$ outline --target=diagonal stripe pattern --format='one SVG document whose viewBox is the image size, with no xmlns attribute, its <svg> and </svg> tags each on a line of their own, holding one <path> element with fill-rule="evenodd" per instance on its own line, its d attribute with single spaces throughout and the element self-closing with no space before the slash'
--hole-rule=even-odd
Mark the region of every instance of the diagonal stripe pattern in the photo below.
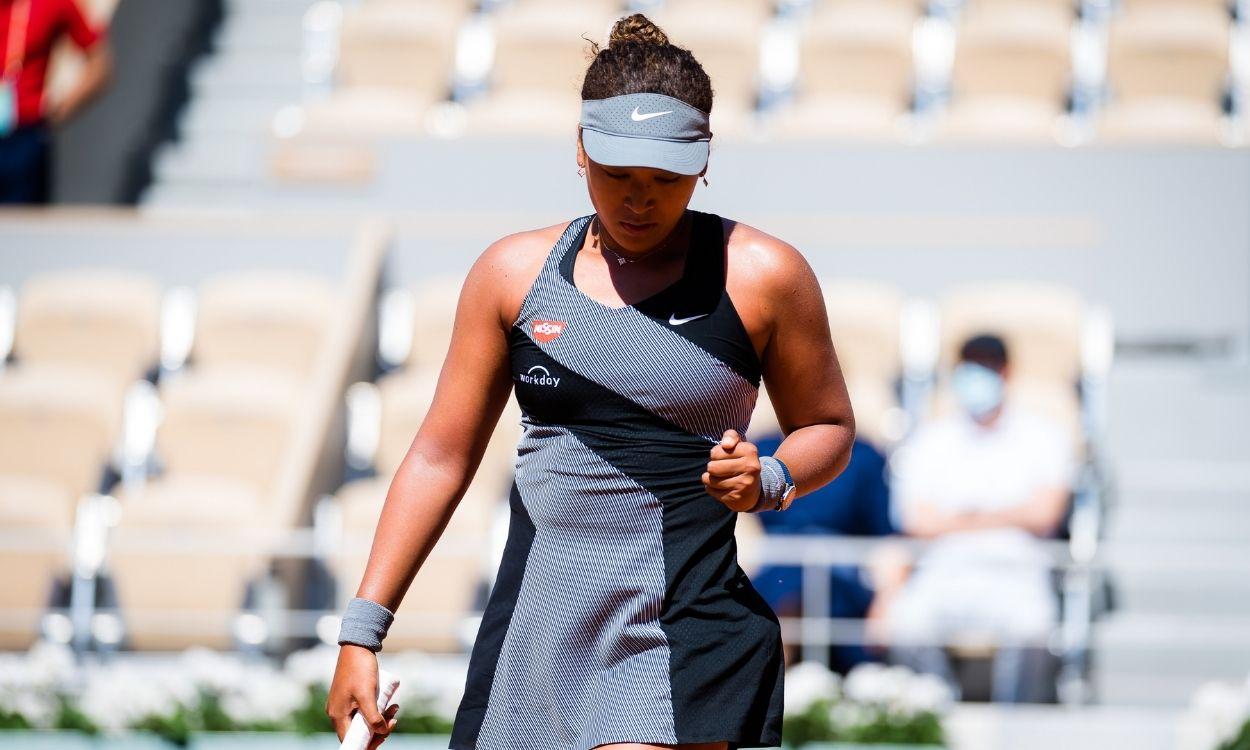
<svg viewBox="0 0 1250 750">
<path fill-rule="evenodd" d="M 486 750 L 582 749 L 619 741 L 676 743 L 669 669 L 670 648 L 659 621 L 665 590 L 662 502 L 583 445 L 568 429 L 525 419 L 525 433 L 518 446 L 517 487 L 537 529 L 510 625 L 503 642 L 476 748 Z"/>
<path fill-rule="evenodd" d="M 574 244 L 591 217 L 585 216 L 571 222 L 545 263 L 524 302 L 516 323 L 543 351 L 569 369 L 617 393 L 691 433 L 717 442 L 727 427 L 745 433 L 758 393 L 756 386 L 707 351 L 630 306 L 610 308 L 585 295 L 560 273 L 560 263 L 566 252 L 577 252 Z M 556 339 L 544 342 L 535 338 L 529 322 L 556 318 L 568 324 Z"/>
</svg>

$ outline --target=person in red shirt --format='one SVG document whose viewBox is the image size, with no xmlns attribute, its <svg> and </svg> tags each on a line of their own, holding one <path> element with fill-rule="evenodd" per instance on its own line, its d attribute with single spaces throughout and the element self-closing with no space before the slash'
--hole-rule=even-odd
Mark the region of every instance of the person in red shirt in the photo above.
<svg viewBox="0 0 1250 750">
<path fill-rule="evenodd" d="M 112 77 L 112 57 L 104 30 L 91 26 L 74 0 L 0 0 L 0 203 L 47 203 L 50 196 L 50 129 L 68 121 L 89 101 L 102 91 Z M 45 92 L 50 57 L 58 42 L 67 35 L 85 54 L 85 66 L 73 88 L 58 101 L 50 101 Z"/>
</svg>

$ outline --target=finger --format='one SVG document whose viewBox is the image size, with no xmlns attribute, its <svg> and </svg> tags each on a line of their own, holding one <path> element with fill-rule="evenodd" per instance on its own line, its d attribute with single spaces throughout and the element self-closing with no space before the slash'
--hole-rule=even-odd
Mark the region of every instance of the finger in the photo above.
<svg viewBox="0 0 1250 750">
<path fill-rule="evenodd" d="M 332 697 L 327 703 L 326 712 L 341 743 L 350 723 L 352 709 L 341 705 Z"/>
<path fill-rule="evenodd" d="M 730 429 L 725 431 L 720 442 L 720 446 L 727 451 L 732 452 L 741 439 L 740 435 L 734 429 Z"/>
<path fill-rule="evenodd" d="M 387 722 L 387 729 L 385 734 L 381 734 L 375 733 L 368 744 L 368 750 L 376 750 L 382 743 L 394 730 L 397 725 L 397 715 L 399 711 L 399 704 L 393 704 L 382 714 Z"/>
<path fill-rule="evenodd" d="M 718 478 L 712 475 L 704 486 L 710 489 L 728 491 L 745 491 L 754 483 L 750 480 L 745 478 L 740 475 L 735 475 L 727 478 Z"/>
<path fill-rule="evenodd" d="M 758 475 L 760 471 L 760 463 L 753 457 L 741 457 L 708 462 L 707 472 L 714 478 L 719 477 L 721 478 L 740 475 Z"/>
<path fill-rule="evenodd" d="M 385 734 L 387 721 L 377 707 L 376 702 L 358 701 L 358 707 L 371 731 L 376 734 Z M 376 689 L 374 693 L 376 696 Z"/>
<path fill-rule="evenodd" d="M 711 460 L 722 460 L 742 457 L 745 456 L 758 456 L 758 448 L 754 444 L 747 441 L 739 441 L 732 450 L 727 451 L 723 448 L 721 443 L 716 444 L 710 451 Z"/>
</svg>

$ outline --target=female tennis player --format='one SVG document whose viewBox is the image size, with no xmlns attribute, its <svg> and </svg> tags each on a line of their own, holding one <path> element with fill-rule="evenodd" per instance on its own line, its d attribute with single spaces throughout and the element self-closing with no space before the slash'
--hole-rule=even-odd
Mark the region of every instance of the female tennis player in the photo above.
<svg viewBox="0 0 1250 750">
<path fill-rule="evenodd" d="M 377 652 L 397 606 L 469 484 L 512 387 L 523 413 L 505 553 L 475 641 L 449 747 L 459 750 L 677 748 L 712 750 L 780 745 L 784 668 L 778 620 L 737 564 L 734 531 L 737 512 L 778 511 L 837 476 L 848 461 L 854 433 L 853 416 L 831 339 L 821 292 L 811 268 L 792 246 L 744 224 L 687 208 L 697 181 L 707 170 L 713 88 L 699 63 L 641 14 L 619 20 L 585 74 L 577 156 L 595 213 L 555 226 L 511 235 L 492 244 L 472 266 L 462 289 L 449 350 L 430 409 L 390 487 L 361 585 L 344 616 L 340 655 L 326 710 L 341 735 L 359 709 L 382 741 L 395 722 L 375 706 Z M 763 379 L 787 436 L 773 456 L 763 456 L 743 437 Z"/>
</svg>

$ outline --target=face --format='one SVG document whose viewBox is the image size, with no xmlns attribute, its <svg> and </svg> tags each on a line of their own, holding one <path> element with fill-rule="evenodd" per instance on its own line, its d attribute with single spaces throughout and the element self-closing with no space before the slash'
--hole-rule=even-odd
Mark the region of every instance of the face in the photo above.
<svg viewBox="0 0 1250 750">
<path fill-rule="evenodd" d="M 591 202 L 614 243 L 624 249 L 642 252 L 659 245 L 674 228 L 686 209 L 700 175 L 684 175 L 648 167 L 620 167 L 600 165 L 588 158 L 578 138 L 578 164 L 586 168 L 586 179 Z"/>
</svg>

